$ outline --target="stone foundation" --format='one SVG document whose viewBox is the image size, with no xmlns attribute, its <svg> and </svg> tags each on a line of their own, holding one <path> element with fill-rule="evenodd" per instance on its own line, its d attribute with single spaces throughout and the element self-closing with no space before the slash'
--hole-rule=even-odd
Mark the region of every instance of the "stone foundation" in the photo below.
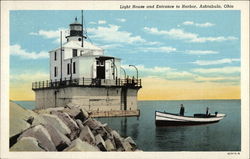
<svg viewBox="0 0 250 159">
<path fill-rule="evenodd" d="M 65 106 L 69 103 L 73 103 L 81 106 L 88 111 L 95 112 L 92 114 L 96 117 L 117 116 L 139 116 L 137 104 L 137 93 L 139 88 L 114 87 L 66 87 L 64 88 L 59 88 L 39 89 L 35 90 L 36 102 L 36 109 L 41 109 L 52 108 L 60 106 Z"/>
</svg>

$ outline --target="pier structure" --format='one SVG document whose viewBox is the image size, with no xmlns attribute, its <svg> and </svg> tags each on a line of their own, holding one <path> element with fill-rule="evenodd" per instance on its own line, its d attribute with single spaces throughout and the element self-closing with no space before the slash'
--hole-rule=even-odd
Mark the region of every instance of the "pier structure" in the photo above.
<svg viewBox="0 0 250 159">
<path fill-rule="evenodd" d="M 135 67 L 137 74 L 136 78 L 127 77 L 121 78 L 121 69 L 125 72 L 121 65 L 121 59 L 119 58 L 104 55 L 104 50 L 85 40 L 88 37 L 84 35 L 83 25 L 77 22 L 77 17 L 74 23 L 70 24 L 70 32 L 69 36 L 66 36 L 67 42 L 62 45 L 62 36 L 61 39 L 61 46 L 49 52 L 50 62 L 50 79 L 46 81 L 32 82 L 32 89 L 35 93 L 36 107 L 38 109 L 44 109 L 50 107 L 54 107 L 65 106 L 69 103 L 73 103 L 79 105 L 92 112 L 94 117 L 117 116 L 139 116 L 140 113 L 137 104 L 137 94 L 142 85 L 141 79 L 138 79 L 138 70 L 134 65 L 130 65 Z"/>
</svg>

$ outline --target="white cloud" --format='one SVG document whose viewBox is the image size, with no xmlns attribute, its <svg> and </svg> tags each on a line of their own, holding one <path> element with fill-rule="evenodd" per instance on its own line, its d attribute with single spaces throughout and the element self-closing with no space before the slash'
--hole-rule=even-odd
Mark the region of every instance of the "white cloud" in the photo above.
<svg viewBox="0 0 250 159">
<path fill-rule="evenodd" d="M 144 52 L 161 52 L 165 53 L 176 52 L 177 49 L 172 47 L 166 46 L 162 46 L 164 47 L 146 47 L 140 48 L 138 49 Z"/>
<path fill-rule="evenodd" d="M 190 21 L 187 21 L 183 22 L 183 25 L 194 25 L 194 22 Z"/>
<path fill-rule="evenodd" d="M 106 24 L 106 21 L 104 20 L 100 20 L 99 19 L 98 24 Z"/>
<path fill-rule="evenodd" d="M 97 24 L 97 23 L 92 21 L 90 22 L 88 23 L 90 24 Z"/>
<path fill-rule="evenodd" d="M 183 51 L 188 54 L 199 55 L 215 54 L 218 54 L 218 51 L 208 50 L 185 50 L 187 51 Z"/>
<path fill-rule="evenodd" d="M 116 21 L 122 22 L 126 22 L 126 19 L 122 18 L 119 18 L 115 20 L 118 20 Z"/>
<path fill-rule="evenodd" d="M 157 67 L 157 66 L 152 68 L 148 68 L 143 65 L 138 65 L 136 66 L 138 70 L 142 72 L 147 72 L 156 73 L 159 72 L 157 73 L 161 72 L 160 73 L 166 72 L 174 69 L 170 68 L 171 67 Z M 129 67 L 129 65 L 122 65 L 123 68 L 129 70 L 134 70 L 134 69 L 133 67 Z"/>
<path fill-rule="evenodd" d="M 224 37 L 225 36 L 213 37 L 200 37 L 198 34 L 187 32 L 181 29 L 177 29 L 175 28 L 168 30 L 159 30 L 156 28 L 154 28 L 144 27 L 144 30 L 149 33 L 151 34 L 165 36 L 170 37 L 174 39 L 178 39 L 187 41 L 188 42 L 200 43 L 207 42 L 218 42 L 232 40 L 236 40 L 237 38 L 232 36 Z"/>
<path fill-rule="evenodd" d="M 49 56 L 48 52 L 44 51 L 38 52 L 40 53 L 32 52 L 28 52 L 24 49 L 22 49 L 20 45 L 16 44 L 15 45 L 11 45 L 10 48 L 10 54 L 14 56 L 19 56 L 25 59 L 35 59 L 48 58 Z"/>
<path fill-rule="evenodd" d="M 147 41 L 145 40 L 139 36 L 133 36 L 132 33 L 125 31 L 120 31 L 120 26 L 114 25 L 110 25 L 107 27 L 100 27 L 100 26 L 96 28 L 90 28 L 89 27 L 88 32 L 92 34 L 92 36 L 91 37 L 96 39 L 101 40 L 108 42 L 113 42 L 128 43 L 145 42 Z"/>
<path fill-rule="evenodd" d="M 159 45 L 163 43 L 156 41 L 154 41 L 150 42 L 149 40 L 149 42 L 145 42 L 145 45 Z"/>
<path fill-rule="evenodd" d="M 239 73 L 240 71 L 240 67 L 223 67 L 219 68 L 213 68 L 203 69 L 205 68 L 193 69 L 192 71 L 197 73 L 201 73 L 205 74 L 214 73 L 218 74 L 219 73 L 226 74 Z"/>
<path fill-rule="evenodd" d="M 66 42 L 66 38 L 65 37 L 69 34 L 69 30 L 64 28 L 60 28 L 56 30 L 40 30 L 37 32 L 33 32 L 29 33 L 30 35 L 39 36 L 40 36 L 46 39 L 51 39 L 55 40 L 52 42 L 56 43 L 60 43 L 60 33 L 62 30 L 62 41 L 63 43 Z"/>
<path fill-rule="evenodd" d="M 186 21 L 182 23 L 184 24 L 182 25 L 190 25 L 200 27 L 210 27 L 216 25 L 209 22 L 201 23 L 196 23 L 192 21 Z"/>
<path fill-rule="evenodd" d="M 199 69 L 193 70 L 194 72 L 185 71 L 181 71 L 170 67 L 157 67 L 157 66 L 150 68 L 143 65 L 138 65 L 136 66 L 139 72 L 139 76 L 142 77 L 156 77 L 169 80 L 184 81 L 184 80 L 188 81 L 201 82 L 215 82 L 238 83 L 240 80 L 240 76 L 227 76 L 229 75 L 224 76 L 217 73 L 223 73 L 227 74 L 234 73 L 239 71 L 239 68 L 235 67 L 221 68 L 223 69 L 218 68 L 212 69 Z M 128 76 L 132 71 L 134 74 L 135 69 L 133 67 L 129 67 L 129 65 L 122 65 L 122 66 L 126 71 Z M 199 75 L 196 73 L 203 73 L 206 75 Z M 209 74 L 208 73 L 214 73 L 212 74 L 207 75 Z M 227 71 L 230 70 L 231 68 L 231 71 Z"/>
<path fill-rule="evenodd" d="M 215 65 L 229 63 L 235 62 L 239 62 L 241 60 L 239 59 L 235 59 L 223 58 L 225 59 L 215 60 L 210 60 L 212 61 L 206 60 L 198 60 L 194 62 L 191 62 L 198 65 Z"/>
<path fill-rule="evenodd" d="M 195 75 L 189 72 L 185 71 L 179 71 L 175 69 L 168 67 L 157 67 L 157 66 L 150 68 L 146 67 L 143 65 L 138 65 L 136 66 L 138 70 L 140 75 L 142 76 L 153 77 L 158 77 L 166 79 L 175 80 L 190 80 L 195 78 Z M 123 65 L 122 67 L 127 70 L 132 71 L 134 71 L 134 68 L 127 65 Z"/>
<path fill-rule="evenodd" d="M 108 44 L 106 45 L 99 45 L 101 48 L 106 49 L 111 49 L 119 47 L 122 47 L 122 45 L 118 44 Z"/>
</svg>

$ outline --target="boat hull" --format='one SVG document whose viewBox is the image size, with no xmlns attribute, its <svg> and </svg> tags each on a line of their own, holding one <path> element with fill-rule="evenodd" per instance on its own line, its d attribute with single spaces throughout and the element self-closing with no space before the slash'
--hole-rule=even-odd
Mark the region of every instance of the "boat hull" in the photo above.
<svg viewBox="0 0 250 159">
<path fill-rule="evenodd" d="M 190 122 L 192 121 L 184 122 L 169 121 L 163 120 L 156 120 L 155 122 L 156 126 L 184 126 L 199 125 L 210 124 L 219 122 L 219 121 L 203 122 Z"/>
<path fill-rule="evenodd" d="M 225 116 L 225 114 L 222 114 L 212 115 L 204 117 L 185 116 L 181 116 L 177 114 L 173 114 L 164 112 L 160 112 L 156 111 L 155 114 L 155 122 L 156 126 L 185 126 L 196 125 L 209 124 L 216 123 L 223 119 Z"/>
</svg>

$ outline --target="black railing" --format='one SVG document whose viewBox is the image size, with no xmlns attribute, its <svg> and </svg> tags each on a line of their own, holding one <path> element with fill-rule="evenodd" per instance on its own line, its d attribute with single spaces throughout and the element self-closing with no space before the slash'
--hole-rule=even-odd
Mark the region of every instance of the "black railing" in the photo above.
<svg viewBox="0 0 250 159">
<path fill-rule="evenodd" d="M 100 79 L 94 78 L 96 79 L 88 78 L 78 78 L 74 79 L 66 79 L 58 81 L 54 81 L 50 80 L 45 81 L 33 82 L 32 85 L 32 89 L 34 90 L 39 89 L 56 88 L 72 86 L 91 86 L 95 87 L 110 86 L 117 86 L 133 88 L 140 88 L 142 87 L 141 83 L 141 79 L 130 78 L 124 79 L 119 79 L 119 78 L 114 80 L 108 79 Z"/>
</svg>

